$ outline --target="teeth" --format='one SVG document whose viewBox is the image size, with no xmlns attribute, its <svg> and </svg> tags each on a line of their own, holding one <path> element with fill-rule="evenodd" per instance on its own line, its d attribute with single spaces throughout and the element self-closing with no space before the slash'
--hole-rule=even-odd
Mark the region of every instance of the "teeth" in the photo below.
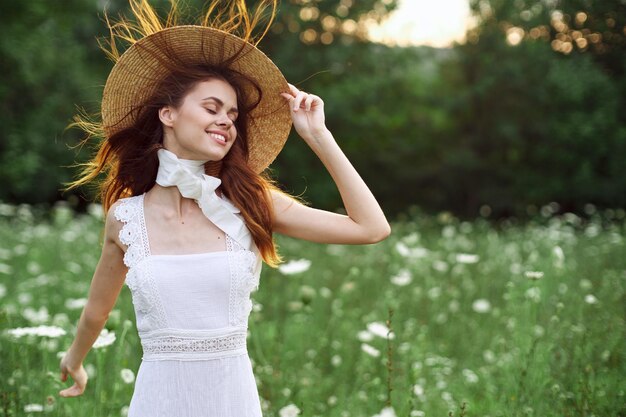
<svg viewBox="0 0 626 417">
<path fill-rule="evenodd" d="M 209 133 L 210 136 L 214 138 L 223 142 L 227 141 L 225 140 L 227 139 L 223 136 L 218 134 L 213 133 Z"/>
</svg>

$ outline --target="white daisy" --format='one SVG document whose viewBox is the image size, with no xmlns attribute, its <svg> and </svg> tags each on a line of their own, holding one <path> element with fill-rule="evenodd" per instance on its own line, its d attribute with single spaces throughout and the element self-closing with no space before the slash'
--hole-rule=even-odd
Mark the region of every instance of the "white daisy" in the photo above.
<svg viewBox="0 0 626 417">
<path fill-rule="evenodd" d="M 123 381 L 127 384 L 131 384 L 135 379 L 135 375 L 133 371 L 129 369 L 125 368 L 120 370 L 120 375 Z"/>
<path fill-rule="evenodd" d="M 380 351 L 372 346 L 366 343 L 362 343 L 361 348 L 364 352 L 373 357 L 379 357 L 380 355 Z"/>
<path fill-rule="evenodd" d="M 475 312 L 480 313 L 486 313 L 490 311 L 491 307 L 490 303 L 488 300 L 484 299 L 476 299 L 472 304 L 472 308 Z"/>
<path fill-rule="evenodd" d="M 525 273 L 525 277 L 531 280 L 537 280 L 541 279 L 544 275 L 544 273 L 540 271 L 526 271 Z"/>
<path fill-rule="evenodd" d="M 279 416 L 282 417 L 295 417 L 299 415 L 300 414 L 300 410 L 297 406 L 293 404 L 289 404 L 279 410 Z"/>
<path fill-rule="evenodd" d="M 44 408 L 43 406 L 44 405 L 32 403 L 34 404 L 28 404 L 24 406 L 24 412 L 30 413 L 35 412 L 43 412 Z"/>
<path fill-rule="evenodd" d="M 392 408 L 394 407 L 386 407 L 382 409 L 380 413 L 373 416 L 374 417 L 396 417 L 396 414 L 394 409 Z"/>
<path fill-rule="evenodd" d="M 86 304 L 88 299 L 84 298 L 78 298 L 76 299 L 70 298 L 65 301 L 65 307 L 70 310 L 79 309 L 83 308 Z"/>
<path fill-rule="evenodd" d="M 374 335 L 368 331 L 367 330 L 363 330 L 358 332 L 357 337 L 360 340 L 358 341 L 366 342 L 371 341 L 374 339 Z"/>
<path fill-rule="evenodd" d="M 473 254 L 459 253 L 460 254 L 456 254 L 456 262 L 458 263 L 467 264 L 471 264 L 476 263 L 479 261 L 479 257 L 477 254 Z"/>
<path fill-rule="evenodd" d="M 408 269 L 401 269 L 397 274 L 391 277 L 391 281 L 394 285 L 401 286 L 405 286 L 411 283 L 412 279 L 412 275 Z"/>
<path fill-rule="evenodd" d="M 10 329 L 6 332 L 13 336 L 19 338 L 19 337 L 32 335 L 37 336 L 49 337 L 54 338 L 62 336 L 66 334 L 65 330 L 59 327 L 55 326 L 48 326 L 43 325 L 35 327 L 29 327 Z"/>
<path fill-rule="evenodd" d="M 93 345 L 93 348 L 99 348 L 106 347 L 111 345 L 115 342 L 116 338 L 116 336 L 114 332 L 109 332 L 108 329 L 104 328 Z"/>
<path fill-rule="evenodd" d="M 469 369 L 463 369 L 462 373 L 465 378 L 465 380 L 469 383 L 473 384 L 478 382 L 479 378 L 476 373 Z"/>
<path fill-rule="evenodd" d="M 388 327 L 383 323 L 381 322 L 373 322 L 368 324 L 367 325 L 367 330 L 372 334 L 379 337 L 384 338 L 386 339 L 389 331 Z M 389 332 L 389 339 L 394 339 L 395 335 L 392 331 L 390 334 Z"/>
<path fill-rule="evenodd" d="M 285 275 L 291 275 L 301 273 L 307 271 L 311 265 L 311 261 L 306 259 L 301 259 L 295 260 L 290 261 L 285 264 L 279 266 L 278 268 L 281 273 Z"/>
</svg>

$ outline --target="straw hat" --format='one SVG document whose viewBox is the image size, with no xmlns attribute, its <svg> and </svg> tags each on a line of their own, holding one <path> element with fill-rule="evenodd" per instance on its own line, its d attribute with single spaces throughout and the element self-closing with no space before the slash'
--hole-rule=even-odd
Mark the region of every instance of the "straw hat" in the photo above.
<svg viewBox="0 0 626 417">
<path fill-rule="evenodd" d="M 152 94 L 164 77 L 168 75 L 167 62 L 174 59 L 189 65 L 203 64 L 213 66 L 218 65 L 237 55 L 228 68 L 234 70 L 255 81 L 260 87 L 263 93 L 258 106 L 249 113 L 248 124 L 249 165 L 258 173 L 264 170 L 275 158 L 284 146 L 291 129 L 291 117 L 288 104 L 279 94 L 289 91 L 288 84 L 281 72 L 265 54 L 253 45 L 236 36 L 210 27 L 190 25 L 182 25 L 164 29 L 140 39 L 125 51 L 117 61 L 110 73 L 104 88 L 102 102 L 102 118 L 106 135 L 109 136 L 133 124 L 131 109 L 141 103 Z M 254 101 L 258 99 L 255 89 L 243 86 Z"/>
</svg>

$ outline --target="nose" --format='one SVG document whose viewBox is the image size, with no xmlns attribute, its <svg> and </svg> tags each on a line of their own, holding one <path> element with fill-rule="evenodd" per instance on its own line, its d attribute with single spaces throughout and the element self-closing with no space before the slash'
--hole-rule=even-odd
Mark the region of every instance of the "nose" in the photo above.
<svg viewBox="0 0 626 417">
<path fill-rule="evenodd" d="M 216 122 L 216 124 L 220 126 L 224 126 L 229 127 L 233 125 L 233 120 L 231 119 L 226 115 L 222 115 Z"/>
</svg>

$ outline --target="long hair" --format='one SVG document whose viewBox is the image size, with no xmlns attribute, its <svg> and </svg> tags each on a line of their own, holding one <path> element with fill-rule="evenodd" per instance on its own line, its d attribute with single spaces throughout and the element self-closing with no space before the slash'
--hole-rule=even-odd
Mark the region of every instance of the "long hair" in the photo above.
<svg viewBox="0 0 626 417">
<path fill-rule="evenodd" d="M 227 155 L 220 161 L 210 161 L 205 166 L 205 172 L 222 180 L 221 192 L 238 207 L 265 262 L 274 268 L 282 261 L 272 237 L 273 222 L 270 189 L 284 194 L 266 173 L 257 174 L 248 164 L 249 149 L 247 128 L 251 112 L 260 102 L 263 92 L 256 82 L 229 67 L 230 63 L 237 59 L 237 53 L 226 58 L 216 65 L 201 64 L 191 65 L 172 53 L 162 62 L 169 72 L 158 84 L 153 93 L 128 111 L 127 116 L 133 123 L 108 135 L 112 126 L 104 126 L 102 122 L 82 112 L 74 117 L 74 122 L 67 126 L 81 128 L 87 135 L 78 145 L 82 146 L 93 138 L 100 139 L 93 157 L 90 161 L 76 165 L 83 168 L 76 180 L 66 184 L 66 191 L 94 181 L 105 212 L 120 198 L 142 194 L 154 186 L 159 165 L 157 151 L 163 147 L 163 129 L 157 110 L 168 105 L 178 108 L 187 93 L 200 82 L 212 79 L 220 79 L 230 84 L 236 91 L 239 113 L 235 123 L 238 135 Z M 276 0 L 262 0 L 252 15 L 248 12 L 244 0 L 221 1 L 213 0 L 202 17 L 201 24 L 234 34 L 255 46 L 267 32 L 276 13 Z M 120 57 L 118 41 L 132 45 L 144 37 L 179 24 L 179 8 L 176 0 L 171 0 L 171 8 L 164 23 L 146 0 L 129 0 L 135 23 L 123 18 L 114 24 L 105 16 L 111 36 L 105 41 L 99 40 L 100 47 L 115 63 Z M 172 51 L 165 38 L 155 37 L 165 42 L 158 47 L 159 53 L 168 53 Z M 260 34 L 254 34 L 255 27 L 264 19 L 268 21 Z M 105 174 L 105 179 L 97 181 L 100 174 Z M 269 16 L 263 16 L 269 7 Z"/>
</svg>

